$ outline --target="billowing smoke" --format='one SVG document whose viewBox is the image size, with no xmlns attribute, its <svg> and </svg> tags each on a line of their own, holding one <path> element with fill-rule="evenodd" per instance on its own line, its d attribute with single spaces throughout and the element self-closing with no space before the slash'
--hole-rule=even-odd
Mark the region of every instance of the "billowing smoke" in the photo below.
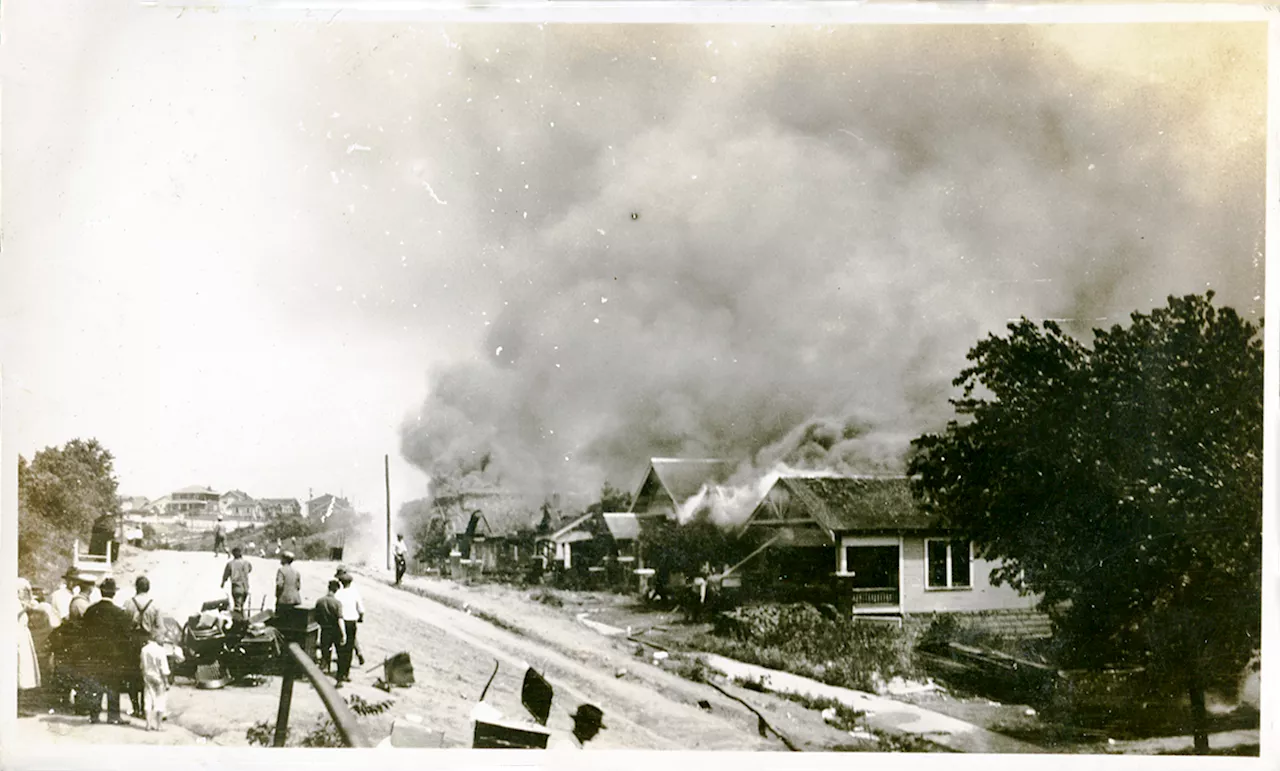
<svg viewBox="0 0 1280 771">
<path fill-rule="evenodd" d="M 909 439 L 949 418 L 952 383 L 974 341 L 1019 316 L 1065 319 L 1075 331 L 1124 322 L 1128 312 L 1160 306 L 1168 294 L 1216 289 L 1224 303 L 1260 310 L 1264 79 L 1248 80 L 1229 146 L 1205 141 L 1209 113 L 1221 119 L 1206 72 L 1157 80 L 1167 62 L 1125 54 L 1141 76 L 1090 69 L 1031 29 L 610 29 L 595 43 L 584 30 L 545 35 L 542 46 L 490 63 L 489 44 L 451 50 L 451 71 L 469 73 L 465 93 L 488 104 L 480 113 L 444 106 L 467 156 L 450 177 L 427 164 L 415 171 L 433 186 L 414 205 L 431 216 L 467 216 L 482 246 L 467 254 L 440 258 L 415 286 L 457 314 L 442 338 L 471 352 L 431 371 L 427 399 L 403 427 L 403 455 L 432 475 L 473 475 L 487 484 L 537 493 L 595 491 L 606 480 L 629 489 L 651 456 L 723 457 L 740 469 L 719 503 L 720 519 L 734 520 L 770 473 L 786 468 L 815 473 L 900 474 Z"/>
</svg>

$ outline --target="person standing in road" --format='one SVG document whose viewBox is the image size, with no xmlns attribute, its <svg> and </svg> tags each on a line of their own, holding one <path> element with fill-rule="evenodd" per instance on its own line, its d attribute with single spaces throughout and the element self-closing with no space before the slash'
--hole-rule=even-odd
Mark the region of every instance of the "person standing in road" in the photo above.
<svg viewBox="0 0 1280 771">
<path fill-rule="evenodd" d="M 395 584 L 400 585 L 403 577 L 407 569 L 407 547 L 402 534 L 398 534 L 397 539 L 393 547 L 395 567 Z"/>
<path fill-rule="evenodd" d="M 289 612 L 302 602 L 300 591 L 301 579 L 297 569 L 292 566 L 295 557 L 292 551 L 286 551 L 280 555 L 281 565 L 277 572 L 276 579 L 276 614 Z"/>
<path fill-rule="evenodd" d="M 123 724 L 120 707 L 121 691 L 131 671 L 139 665 L 139 651 L 133 640 L 133 622 L 128 612 L 115 604 L 116 584 L 113 578 L 105 578 L 100 587 L 102 598 L 85 611 L 82 621 L 88 659 L 85 686 L 90 722 L 98 724 L 102 695 L 106 695 L 108 723 Z"/>
<path fill-rule="evenodd" d="M 320 665 L 325 673 L 330 673 L 331 653 L 336 654 L 335 658 L 340 658 L 346 641 L 342 602 L 334 595 L 341 587 L 340 581 L 335 578 L 328 582 L 328 593 L 315 602 L 314 616 L 320 627 L 320 650 L 321 658 Z"/>
<path fill-rule="evenodd" d="M 337 683 L 350 682 L 350 670 L 352 658 L 357 642 L 357 624 L 363 621 L 364 609 L 362 597 L 356 588 L 352 586 L 353 576 L 349 573 L 343 573 L 339 578 L 342 586 L 335 594 L 342 607 L 342 616 L 346 641 L 339 649 Z"/>
<path fill-rule="evenodd" d="M 226 553 L 226 537 L 222 515 L 218 515 L 214 531 L 214 544 L 213 551 L 216 557 L 220 553 Z"/>
<path fill-rule="evenodd" d="M 249 583 L 249 576 L 252 570 L 252 565 L 244 559 L 241 547 L 237 546 L 232 549 L 233 559 L 227 563 L 220 586 L 225 587 L 230 582 L 234 613 L 243 618 L 245 605 L 248 597 Z"/>
<path fill-rule="evenodd" d="M 131 617 L 135 630 L 135 636 L 142 645 L 154 638 L 160 630 L 160 611 L 149 595 L 150 586 L 149 577 L 139 576 L 135 581 L 135 595 L 125 606 Z M 145 710 L 145 692 L 141 669 L 131 679 L 129 691 L 132 707 L 132 712 L 135 717 L 142 715 Z"/>
<path fill-rule="evenodd" d="M 140 664 L 145 692 L 145 700 L 146 730 L 157 731 L 161 730 L 161 722 L 167 709 L 167 694 L 171 677 L 167 654 L 157 637 L 153 636 L 142 649 Z"/>
</svg>

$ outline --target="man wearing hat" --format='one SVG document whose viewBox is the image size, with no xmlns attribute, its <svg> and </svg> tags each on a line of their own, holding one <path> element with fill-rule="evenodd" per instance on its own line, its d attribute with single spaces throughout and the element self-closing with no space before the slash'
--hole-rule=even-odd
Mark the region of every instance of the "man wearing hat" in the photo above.
<svg viewBox="0 0 1280 771">
<path fill-rule="evenodd" d="M 594 705 L 585 702 L 571 715 L 574 725 L 571 735 L 554 738 L 548 745 L 548 749 L 582 749 L 586 743 L 595 737 L 604 727 L 602 710 Z"/>
<path fill-rule="evenodd" d="M 276 579 L 276 614 L 287 613 L 301 603 L 300 585 L 301 581 L 298 571 L 292 564 L 295 557 L 292 551 L 284 551 L 280 557 L 281 565 L 277 572 Z"/>
<path fill-rule="evenodd" d="M 216 557 L 220 553 L 227 553 L 225 542 L 226 539 L 222 515 L 218 515 L 214 531 L 214 544 L 213 551 Z"/>
<path fill-rule="evenodd" d="M 139 652 L 133 638 L 133 621 L 129 612 L 115 604 L 116 584 L 114 578 L 105 578 L 99 587 L 102 599 L 87 609 L 81 621 L 86 652 L 84 689 L 91 723 L 100 722 L 99 713 L 102 695 L 106 694 L 108 722 L 119 724 L 124 722 L 121 716 L 120 705 L 121 692 L 132 673 L 139 665 Z"/>
</svg>

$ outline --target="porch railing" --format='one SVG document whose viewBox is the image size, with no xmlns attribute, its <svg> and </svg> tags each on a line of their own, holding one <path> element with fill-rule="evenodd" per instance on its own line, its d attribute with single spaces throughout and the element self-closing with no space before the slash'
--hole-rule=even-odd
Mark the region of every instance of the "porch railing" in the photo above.
<svg viewBox="0 0 1280 771">
<path fill-rule="evenodd" d="M 897 588 L 873 588 L 869 589 L 852 589 L 852 600 L 854 608 L 868 606 L 897 606 L 899 602 L 899 593 Z"/>
<path fill-rule="evenodd" d="M 314 662 L 296 642 L 289 642 L 285 648 L 286 652 L 281 681 L 281 692 L 273 743 L 274 747 L 285 747 L 294 681 L 300 672 L 316 690 L 333 721 L 342 740 L 347 747 L 368 748 L 373 746 L 369 741 L 352 710 Z"/>
</svg>

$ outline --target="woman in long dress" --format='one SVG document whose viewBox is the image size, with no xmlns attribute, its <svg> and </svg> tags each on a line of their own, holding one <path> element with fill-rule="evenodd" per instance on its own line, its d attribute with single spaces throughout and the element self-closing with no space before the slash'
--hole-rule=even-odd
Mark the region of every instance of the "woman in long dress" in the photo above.
<svg viewBox="0 0 1280 771">
<path fill-rule="evenodd" d="M 18 578 L 18 597 L 19 601 L 17 638 L 18 654 L 18 687 L 20 691 L 40 688 L 40 670 L 34 643 L 29 626 L 29 610 L 37 606 L 29 580 Z"/>
</svg>

